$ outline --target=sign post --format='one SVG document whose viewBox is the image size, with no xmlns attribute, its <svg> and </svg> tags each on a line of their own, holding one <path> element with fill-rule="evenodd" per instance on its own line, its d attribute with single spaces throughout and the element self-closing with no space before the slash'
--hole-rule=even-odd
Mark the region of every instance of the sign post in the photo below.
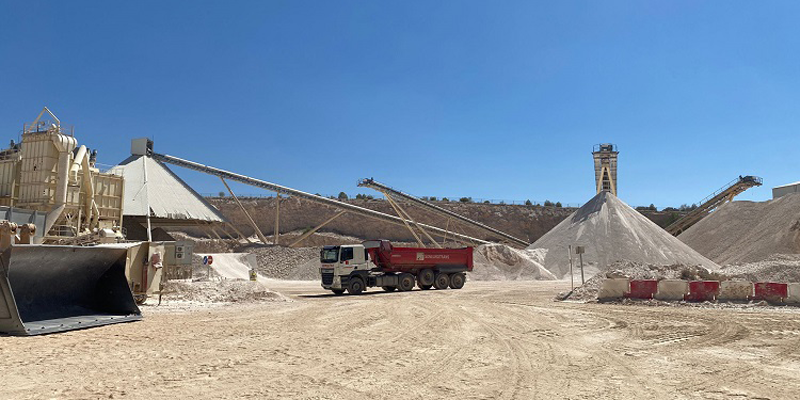
<svg viewBox="0 0 800 400">
<path fill-rule="evenodd" d="M 209 255 L 207 255 L 203 257 L 203 264 L 208 266 L 207 273 L 207 277 L 210 281 L 211 277 L 211 266 L 213 262 L 213 256 Z"/>
<path fill-rule="evenodd" d="M 575 248 L 575 252 L 579 255 L 580 265 L 581 275 L 581 279 L 582 285 L 585 284 L 584 271 L 582 256 L 585 251 L 584 247 L 582 246 L 576 246 Z"/>
</svg>

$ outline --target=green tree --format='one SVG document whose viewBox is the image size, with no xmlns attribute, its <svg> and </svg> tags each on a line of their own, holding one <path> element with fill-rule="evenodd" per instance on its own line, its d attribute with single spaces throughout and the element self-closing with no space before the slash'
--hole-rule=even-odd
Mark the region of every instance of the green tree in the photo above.
<svg viewBox="0 0 800 400">
<path fill-rule="evenodd" d="M 338 199 L 344 201 L 344 200 L 348 200 L 349 197 L 348 196 L 345 192 L 340 192 L 338 196 Z"/>
<path fill-rule="evenodd" d="M 532 206 L 533 204 L 530 200 L 526 200 L 525 205 L 528 206 Z"/>
<path fill-rule="evenodd" d="M 472 202 L 472 198 L 470 197 L 463 197 L 459 199 L 460 202 L 465 203 L 470 203 Z"/>
</svg>

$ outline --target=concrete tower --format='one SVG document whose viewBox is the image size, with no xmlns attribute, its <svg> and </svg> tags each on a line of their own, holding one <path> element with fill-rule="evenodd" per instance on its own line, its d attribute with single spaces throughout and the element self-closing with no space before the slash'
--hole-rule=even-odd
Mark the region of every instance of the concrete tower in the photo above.
<svg viewBox="0 0 800 400">
<path fill-rule="evenodd" d="M 604 191 L 608 191 L 617 196 L 617 163 L 618 153 L 616 145 L 608 143 L 594 145 L 593 153 L 597 193 Z"/>
</svg>

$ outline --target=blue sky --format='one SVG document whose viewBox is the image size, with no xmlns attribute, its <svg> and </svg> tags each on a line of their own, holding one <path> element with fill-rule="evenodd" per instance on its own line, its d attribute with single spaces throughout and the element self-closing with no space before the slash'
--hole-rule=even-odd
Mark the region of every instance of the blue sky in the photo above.
<svg viewBox="0 0 800 400">
<path fill-rule="evenodd" d="M 128 157 L 130 138 L 152 136 L 158 151 L 311 192 L 327 194 L 370 192 L 355 186 L 358 178 L 371 177 L 413 194 L 582 203 L 594 195 L 591 147 L 603 141 L 620 146 L 619 196 L 631 205 L 673 206 L 695 202 L 742 173 L 763 176 L 765 187 L 750 190 L 739 199 L 769 199 L 772 186 L 799 180 L 800 76 L 800 2 L 688 1 L 652 2 L 634 1 L 450 1 L 259 1 L 13 2 L 0 0 L 0 130 L 9 141 L 47 104 L 65 124 L 74 125 L 79 142 L 100 150 L 99 162 L 113 164 Z M 217 178 L 172 168 L 201 193 L 224 191 Z M 259 193 L 259 189 L 235 185 L 239 193 Z"/>
</svg>

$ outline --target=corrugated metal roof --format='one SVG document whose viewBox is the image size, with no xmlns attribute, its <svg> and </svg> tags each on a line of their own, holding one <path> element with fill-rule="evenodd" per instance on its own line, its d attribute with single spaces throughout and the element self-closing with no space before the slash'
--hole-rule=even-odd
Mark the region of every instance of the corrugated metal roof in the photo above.
<svg viewBox="0 0 800 400">
<path fill-rule="evenodd" d="M 151 217 L 178 220 L 221 222 L 227 221 L 222 214 L 162 163 L 145 156 L 135 156 L 130 157 L 111 169 L 110 173 L 125 177 L 123 216 L 147 216 L 148 212 L 147 207 L 149 203 L 149 212 Z M 147 181 L 145 184 L 145 167 L 147 174 Z"/>
</svg>

